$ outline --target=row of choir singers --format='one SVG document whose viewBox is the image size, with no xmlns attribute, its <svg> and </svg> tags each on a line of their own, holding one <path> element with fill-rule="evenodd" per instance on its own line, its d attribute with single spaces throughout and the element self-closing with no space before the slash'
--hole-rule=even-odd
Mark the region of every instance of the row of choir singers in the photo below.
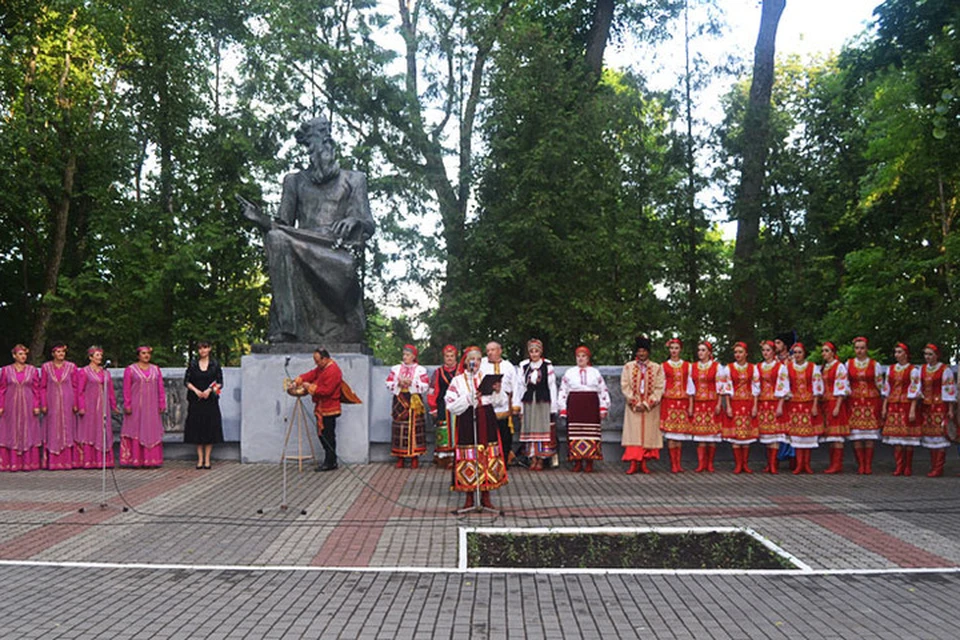
<svg viewBox="0 0 960 640">
<path fill-rule="evenodd" d="M 673 473 L 682 473 L 681 450 L 683 441 L 696 442 L 699 472 L 713 472 L 717 445 L 723 441 L 732 445 L 736 473 L 753 473 L 748 464 L 750 446 L 758 442 L 766 447 L 766 473 L 778 474 L 778 452 L 784 442 L 796 449 L 793 473 L 812 473 L 809 454 L 822 443 L 830 448 L 830 463 L 825 473 L 841 473 L 845 441 L 852 442 L 860 474 L 871 474 L 875 442 L 893 445 L 897 475 L 912 475 L 913 447 L 923 446 L 931 452 L 930 477 L 942 476 L 957 388 L 951 369 L 940 361 L 939 347 L 926 344 L 923 365 L 911 364 L 908 346 L 899 342 L 894 349 L 895 363 L 885 367 L 869 357 L 867 338 L 854 339 L 855 357 L 844 363 L 836 358 L 836 346 L 828 341 L 821 346 L 823 365 L 809 362 L 804 344 L 761 343 L 762 362 L 748 362 L 748 344 L 736 343 L 733 362 L 725 366 L 713 358 L 713 344 L 703 340 L 698 346 L 696 363 L 681 359 L 682 343 L 677 338 L 666 342 L 671 357 L 662 364 L 650 361 L 650 339 L 640 336 L 635 343 L 635 358 L 624 366 L 620 384 L 626 403 L 621 444 L 629 474 L 648 471 L 647 460 L 658 459 L 665 440 Z M 576 349 L 577 366 L 567 370 L 557 387 L 553 368 L 537 339 L 527 343 L 529 357 L 515 367 L 502 359 L 498 343 L 491 343 L 473 376 L 476 388 L 487 373 L 504 375 L 500 390 L 477 401 L 492 408 L 492 419 L 500 424 L 518 417 L 521 452 L 531 460 L 531 469 L 540 470 L 557 452 L 556 415 L 567 418 L 567 453 L 575 471 L 592 471 L 593 461 L 602 459 L 601 425 L 611 401 L 601 373 L 591 365 L 588 347 Z M 444 365 L 435 371 L 432 381 L 415 361 L 415 348 L 406 346 L 404 363 L 395 367 L 386 383 L 396 394 L 394 420 L 394 455 L 418 456 L 426 451 L 421 415 L 398 411 L 411 405 L 410 395 L 428 392 L 428 407 L 437 427 L 436 463 L 455 468 L 455 481 L 462 466 L 472 478 L 477 466 L 465 457 L 477 452 L 459 449 L 458 412 L 450 406 L 458 398 L 454 381 L 471 378 L 453 345 L 444 348 Z M 502 429 L 497 440 L 498 450 L 509 455 Z"/>
<path fill-rule="evenodd" d="M 39 369 L 27 363 L 29 351 L 23 344 L 12 348 L 13 363 L 0 369 L 0 471 L 26 471 L 44 469 L 98 468 L 103 464 L 112 468 L 114 462 L 111 414 L 119 411 L 110 374 L 103 366 L 103 351 L 98 346 L 88 349 L 89 364 L 81 368 L 66 360 L 67 346 L 56 343 L 51 350 L 52 358 Z M 124 415 L 121 433 L 120 465 L 134 467 L 157 467 L 163 463 L 161 412 L 165 411 L 166 399 L 160 369 L 149 362 L 152 350 L 148 345 L 137 349 L 138 360 L 124 370 L 123 385 Z"/>
</svg>

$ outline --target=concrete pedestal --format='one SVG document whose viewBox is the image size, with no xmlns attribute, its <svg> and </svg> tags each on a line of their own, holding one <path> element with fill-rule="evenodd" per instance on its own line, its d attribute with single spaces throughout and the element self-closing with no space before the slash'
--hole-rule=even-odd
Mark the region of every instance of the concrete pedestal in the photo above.
<svg viewBox="0 0 960 640">
<path fill-rule="evenodd" d="M 285 434 L 296 400 L 284 392 L 282 382 L 288 375 L 285 371 L 285 363 L 289 357 L 288 370 L 290 379 L 315 368 L 312 353 L 291 353 L 287 354 L 254 354 L 243 357 L 241 362 L 242 396 L 240 455 L 243 462 L 266 463 L 279 463 Z M 370 356 L 354 353 L 335 354 L 331 355 L 341 369 L 345 380 L 363 401 L 363 405 L 343 405 L 343 412 L 337 422 L 337 453 L 342 462 L 348 464 L 363 464 L 369 462 L 371 390 L 371 372 L 373 360 Z M 323 451 L 317 436 L 312 400 L 305 398 L 307 412 L 310 422 L 308 431 L 319 461 L 323 461 Z M 288 455 L 296 455 L 296 434 L 294 430 L 287 451 Z M 309 447 L 304 442 L 304 449 L 309 455 Z"/>
</svg>

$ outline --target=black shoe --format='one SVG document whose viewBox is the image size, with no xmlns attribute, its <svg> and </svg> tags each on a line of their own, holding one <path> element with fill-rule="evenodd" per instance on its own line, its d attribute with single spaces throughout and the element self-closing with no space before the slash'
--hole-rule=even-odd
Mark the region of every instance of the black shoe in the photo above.
<svg viewBox="0 0 960 640">
<path fill-rule="evenodd" d="M 329 465 L 325 464 L 318 468 L 318 471 L 328 471 L 337 470 L 338 468 L 338 463 L 334 463 Z"/>
</svg>

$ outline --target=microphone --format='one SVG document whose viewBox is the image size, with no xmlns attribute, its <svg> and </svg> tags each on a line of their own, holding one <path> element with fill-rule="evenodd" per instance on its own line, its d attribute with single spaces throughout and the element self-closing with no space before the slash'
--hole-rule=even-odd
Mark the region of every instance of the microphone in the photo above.
<svg viewBox="0 0 960 640">
<path fill-rule="evenodd" d="M 286 356 L 285 359 L 285 367 L 288 366 L 291 360 L 291 356 Z"/>
<path fill-rule="evenodd" d="M 111 368 L 112 366 L 112 361 L 109 359 L 107 359 L 104 364 L 104 368 Z"/>
</svg>

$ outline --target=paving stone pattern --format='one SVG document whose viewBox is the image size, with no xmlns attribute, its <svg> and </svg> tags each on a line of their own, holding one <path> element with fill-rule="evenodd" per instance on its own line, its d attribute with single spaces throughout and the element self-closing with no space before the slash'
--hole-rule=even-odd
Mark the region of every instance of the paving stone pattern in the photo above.
<svg viewBox="0 0 960 640">
<path fill-rule="evenodd" d="M 450 473 L 427 466 L 415 471 L 377 463 L 320 474 L 288 468 L 287 509 L 280 509 L 282 475 L 279 466 L 218 463 L 212 471 L 195 470 L 191 463 L 171 462 L 156 470 L 118 470 L 108 476 L 109 509 L 99 510 L 101 479 L 97 471 L 38 472 L 0 475 L 0 559 L 76 562 L 360 568 L 456 568 L 458 559 L 458 526 L 750 526 L 817 570 L 943 568 L 960 567 L 960 478 L 928 479 L 919 455 L 913 478 L 891 478 L 889 461 L 882 457 L 873 476 L 791 476 L 733 475 L 722 461 L 716 474 L 668 474 L 658 462 L 651 476 L 625 476 L 620 462 L 602 462 L 596 474 L 573 474 L 562 468 L 536 473 L 511 466 L 509 486 L 493 494 L 503 516 L 454 516 L 463 496 L 449 491 Z M 727 638 L 956 638 L 959 573 L 859 575 L 537 575 L 413 572 L 112 569 L 0 565 L 0 638 L 112 637 L 231 638 L 331 637 L 552 638 L 600 637 Z"/>
</svg>

